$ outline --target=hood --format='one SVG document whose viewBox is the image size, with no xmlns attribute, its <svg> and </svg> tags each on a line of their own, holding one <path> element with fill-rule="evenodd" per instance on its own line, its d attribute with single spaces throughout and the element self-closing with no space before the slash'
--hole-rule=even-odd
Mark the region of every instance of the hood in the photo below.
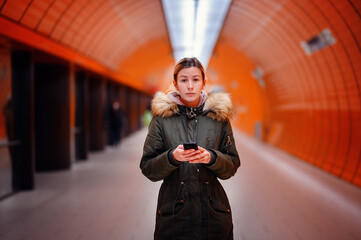
<svg viewBox="0 0 361 240">
<path fill-rule="evenodd" d="M 234 115 L 234 110 L 232 102 L 229 93 L 219 92 L 217 93 L 209 93 L 203 109 L 207 116 L 215 120 L 220 121 L 228 121 Z M 165 118 L 173 116 L 179 112 L 178 104 L 172 101 L 165 93 L 161 92 L 157 92 L 152 100 L 151 109 L 154 116 L 160 116 Z"/>
</svg>

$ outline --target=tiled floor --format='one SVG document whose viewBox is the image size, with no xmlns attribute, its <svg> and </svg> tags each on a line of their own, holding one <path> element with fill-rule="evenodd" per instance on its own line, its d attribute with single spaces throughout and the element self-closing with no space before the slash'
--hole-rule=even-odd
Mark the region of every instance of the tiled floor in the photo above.
<svg viewBox="0 0 361 240">
<path fill-rule="evenodd" d="M 119 148 L 107 148 L 105 152 L 91 154 L 88 162 L 75 163 L 71 171 L 37 174 L 36 178 L 37 186 L 35 191 L 21 192 L 0 202 L 0 240 L 60 240 L 77 239 L 96 240 L 100 239 L 141 240 L 152 239 L 157 195 L 160 184 L 149 181 L 140 173 L 139 164 L 146 130 L 142 130 L 125 140 Z M 238 150 L 242 158 L 242 165 L 235 177 L 222 182 L 228 194 L 231 203 L 235 228 L 234 232 L 236 240 L 254 240 L 283 239 L 328 240 L 361 239 L 361 189 L 353 186 L 320 170 L 271 147 L 250 139 L 237 132 L 236 137 Z"/>
</svg>

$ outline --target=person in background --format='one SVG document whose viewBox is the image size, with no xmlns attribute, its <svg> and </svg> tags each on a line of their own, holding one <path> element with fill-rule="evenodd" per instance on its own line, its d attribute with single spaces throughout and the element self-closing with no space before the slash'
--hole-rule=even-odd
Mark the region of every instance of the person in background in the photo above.
<svg viewBox="0 0 361 240">
<path fill-rule="evenodd" d="M 117 146 L 120 144 L 121 138 L 121 133 L 124 123 L 124 114 L 120 107 L 120 105 L 118 101 L 113 101 L 111 107 L 110 106 L 109 121 L 110 131 L 112 138 L 112 144 L 113 146 Z"/>
<path fill-rule="evenodd" d="M 159 92 L 154 95 L 151 108 L 153 116 L 145 142 L 140 165 L 143 174 L 152 181 L 163 181 L 159 194 L 156 213 L 156 224 L 153 238 L 157 240 L 182 239 L 186 240 L 199 239 L 229 240 L 233 238 L 232 211 L 226 194 L 218 179 L 228 179 L 235 174 L 240 165 L 240 161 L 233 136 L 231 125 L 229 121 L 233 114 L 234 110 L 229 94 L 223 92 L 207 94 L 204 89 L 206 82 L 204 68 L 196 58 L 184 58 L 175 65 L 173 77 L 173 83 L 177 91 L 170 92 L 167 94 Z M 197 149 L 185 149 L 185 142 L 196 142 L 192 145 Z"/>
</svg>

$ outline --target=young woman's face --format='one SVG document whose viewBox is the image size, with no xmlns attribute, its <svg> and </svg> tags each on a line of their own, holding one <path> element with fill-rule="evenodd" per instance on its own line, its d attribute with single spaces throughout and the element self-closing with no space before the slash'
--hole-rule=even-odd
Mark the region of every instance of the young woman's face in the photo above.
<svg viewBox="0 0 361 240">
<path fill-rule="evenodd" d="M 204 82 L 202 78 L 201 70 L 199 68 L 195 67 L 187 67 L 189 68 L 184 68 L 178 72 L 177 78 L 177 82 L 174 83 L 175 87 L 176 87 L 180 94 L 181 100 L 186 106 L 191 107 L 196 107 L 198 104 L 200 98 L 200 94 L 204 86 Z"/>
</svg>

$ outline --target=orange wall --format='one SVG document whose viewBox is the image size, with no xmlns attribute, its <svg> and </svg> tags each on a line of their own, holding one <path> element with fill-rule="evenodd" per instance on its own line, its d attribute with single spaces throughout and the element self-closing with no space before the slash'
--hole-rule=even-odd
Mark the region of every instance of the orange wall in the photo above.
<svg viewBox="0 0 361 240">
<path fill-rule="evenodd" d="M 266 89 L 259 91 L 248 83 L 250 89 L 244 92 L 240 91 L 234 96 L 247 104 L 256 103 L 252 108 L 257 108 L 256 115 L 252 113 L 247 113 L 252 119 L 246 123 L 240 121 L 240 127 L 247 132 L 251 132 L 252 122 L 259 117 L 263 117 L 264 123 L 265 141 L 337 176 L 356 185 L 361 186 L 361 36 L 361 1 L 316 0 L 294 1 L 269 1 L 233 0 L 216 50 L 229 43 L 235 49 L 229 48 L 229 55 L 237 51 L 247 56 L 250 62 L 262 67 L 265 73 Z M 326 28 L 329 28 L 337 43 L 308 56 L 301 47 L 301 42 L 310 39 Z M 213 61 L 213 68 L 225 69 L 223 65 L 228 65 L 233 67 L 232 58 L 228 57 L 225 63 Z M 234 78 L 239 78 L 234 72 Z"/>
<path fill-rule="evenodd" d="M 253 136 L 256 121 L 262 123 L 263 140 L 337 176 L 361 187 L 361 4 L 359 0 L 305 0 L 271 1 L 233 0 L 207 71 L 209 87 L 222 83 L 227 91 L 231 93 L 238 113 L 234 119 L 234 126 Z M 118 1 L 116 6 L 106 2 L 101 5 L 97 0 L 89 3 L 85 0 L 74 1 L 60 0 L 56 1 L 4 1 L 0 10 L 0 34 L 14 40 L 65 59 L 76 65 L 80 65 L 103 76 L 139 90 L 151 93 L 159 89 L 164 91 L 172 83 L 173 57 L 160 1 Z M 330 29 L 336 40 L 336 44 L 308 56 L 304 53 L 300 43 L 313 37 L 326 28 Z M 258 65 L 264 70 L 265 88 L 261 88 L 250 73 Z"/>
<path fill-rule="evenodd" d="M 169 69 L 173 70 L 174 60 L 167 39 L 159 38 L 148 42 L 143 46 L 138 49 L 124 61 L 120 64 L 119 68 L 121 72 L 127 72 L 132 79 L 138 79 L 143 83 L 143 91 L 153 93 L 157 90 L 164 89 L 167 84 L 168 79 L 170 84 L 172 79 L 172 74 Z"/>
<path fill-rule="evenodd" d="M 267 126 L 267 123 L 268 104 L 264 98 L 265 90 L 261 88 L 256 80 L 251 76 L 251 72 L 255 67 L 251 60 L 227 43 L 217 45 L 215 52 L 207 68 L 207 76 L 209 79 L 208 84 L 208 88 L 212 88 L 212 85 L 221 85 L 225 86 L 225 90 L 231 94 L 233 102 L 235 106 L 236 114 L 233 123 L 234 127 L 238 128 L 251 135 L 254 135 L 254 125 L 256 121 L 258 121 Z"/>
</svg>

